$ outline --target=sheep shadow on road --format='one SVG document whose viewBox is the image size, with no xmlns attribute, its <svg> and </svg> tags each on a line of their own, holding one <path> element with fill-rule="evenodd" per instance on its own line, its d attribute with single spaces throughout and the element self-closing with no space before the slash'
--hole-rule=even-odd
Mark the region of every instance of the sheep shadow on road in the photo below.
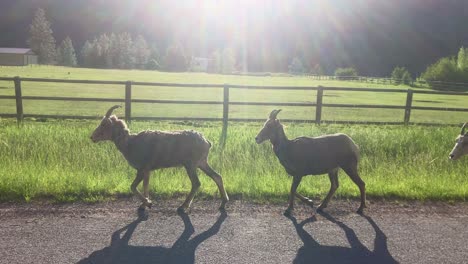
<svg viewBox="0 0 468 264">
<path fill-rule="evenodd" d="M 194 228 L 188 215 L 184 213 L 178 213 L 184 224 L 184 230 L 180 236 L 170 248 L 159 246 L 152 247 L 150 246 L 133 246 L 129 245 L 129 241 L 138 225 L 143 221 L 146 221 L 147 217 L 140 212 L 137 219 L 126 226 L 114 232 L 111 239 L 111 245 L 98 251 L 93 252 L 90 256 L 79 261 L 78 264 L 97 263 L 101 264 L 108 263 L 195 263 L 195 252 L 198 246 L 204 241 L 218 233 L 222 224 L 227 217 L 227 213 L 223 211 L 211 228 L 190 239 L 194 232 Z M 121 237 L 121 235 L 125 230 L 125 234 Z"/>
<path fill-rule="evenodd" d="M 320 214 L 328 220 L 337 225 L 344 231 L 351 248 L 340 246 L 328 246 L 320 245 L 308 232 L 304 230 L 304 225 L 316 221 L 316 217 L 313 216 L 299 223 L 294 216 L 286 215 L 292 222 L 298 235 L 304 244 L 298 251 L 295 259 L 293 263 L 375 263 L 383 264 L 392 263 L 399 263 L 391 256 L 387 246 L 387 237 L 373 220 L 370 216 L 362 216 L 368 221 L 375 231 L 374 250 L 370 251 L 359 239 L 354 231 L 349 227 L 326 213 L 322 212 Z"/>
</svg>

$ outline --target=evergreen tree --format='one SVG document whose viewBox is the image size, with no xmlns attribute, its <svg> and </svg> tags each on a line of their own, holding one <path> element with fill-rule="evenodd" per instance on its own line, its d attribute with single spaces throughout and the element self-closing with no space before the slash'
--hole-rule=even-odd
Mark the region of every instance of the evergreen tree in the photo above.
<svg viewBox="0 0 468 264">
<path fill-rule="evenodd" d="M 188 61 L 183 48 L 181 44 L 177 43 L 175 43 L 167 48 L 166 53 L 164 59 L 164 64 L 165 70 L 169 71 L 173 71 L 177 72 L 186 71 L 188 66 Z"/>
<path fill-rule="evenodd" d="M 103 68 L 114 68 L 115 62 L 114 64 L 115 58 L 115 52 L 113 52 L 114 46 L 113 40 L 115 40 L 115 35 L 111 33 L 111 37 L 106 34 L 102 34 L 102 35 L 98 37 L 97 44 L 98 42 L 101 49 L 101 55 L 99 59 L 100 60 L 99 65 Z"/>
<path fill-rule="evenodd" d="M 221 73 L 222 71 L 222 58 L 221 53 L 219 50 L 215 50 L 211 55 L 210 57 L 209 70 L 207 71 L 214 73 Z"/>
<path fill-rule="evenodd" d="M 115 51 L 117 52 L 115 60 L 116 59 L 115 63 L 117 68 L 124 69 L 130 69 L 134 68 L 135 62 L 133 47 L 133 41 L 129 33 L 125 32 L 124 33 L 118 34 L 116 37 Z"/>
<path fill-rule="evenodd" d="M 303 74 L 305 71 L 306 70 L 302 62 L 298 57 L 294 57 L 291 63 L 288 67 L 289 69 L 289 73 L 294 74 Z"/>
<path fill-rule="evenodd" d="M 103 53 L 103 49 L 97 38 L 95 38 L 91 44 L 91 50 L 89 56 L 90 56 L 89 60 L 91 64 L 91 67 L 96 68 L 103 68 L 104 66 Z"/>
<path fill-rule="evenodd" d="M 31 49 L 37 54 L 39 58 L 39 62 L 43 64 L 53 64 L 56 59 L 56 43 L 54 38 L 52 34 L 53 33 L 50 27 L 50 23 L 47 21 L 44 10 L 39 8 L 36 12 L 32 22 L 30 26 L 28 43 Z"/>
<path fill-rule="evenodd" d="M 458 53 L 457 60 L 457 66 L 459 70 L 463 71 L 468 70 L 468 48 L 466 49 L 463 47 L 461 47 Z"/>
<path fill-rule="evenodd" d="M 161 60 L 159 50 L 156 44 L 154 43 L 152 43 L 150 49 L 150 55 L 148 60 L 147 67 L 149 69 L 156 70 L 160 70 L 161 68 L 160 62 Z"/>
<path fill-rule="evenodd" d="M 139 35 L 136 39 L 134 43 L 134 52 L 135 64 L 136 68 L 141 69 L 142 69 L 146 68 L 151 54 L 151 50 L 150 50 L 146 41 L 143 37 L 143 36 Z"/>
<path fill-rule="evenodd" d="M 58 61 L 59 65 L 65 66 L 74 67 L 77 65 L 77 61 L 74 46 L 73 48 L 72 40 L 68 37 L 66 37 L 62 42 L 58 49 Z"/>
<path fill-rule="evenodd" d="M 83 46 L 80 52 L 81 65 L 85 67 L 93 67 L 92 64 L 92 60 L 91 55 L 93 47 L 89 41 L 86 41 Z"/>
<path fill-rule="evenodd" d="M 222 56 L 222 73 L 226 74 L 230 74 L 231 73 L 235 70 L 235 66 L 236 62 L 235 55 L 233 49 L 229 48 L 225 48 L 223 51 Z"/>
</svg>

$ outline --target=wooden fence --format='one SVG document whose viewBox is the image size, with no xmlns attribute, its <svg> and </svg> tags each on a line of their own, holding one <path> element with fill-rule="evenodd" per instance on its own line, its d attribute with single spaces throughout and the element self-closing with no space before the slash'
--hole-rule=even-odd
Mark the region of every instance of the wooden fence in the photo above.
<svg viewBox="0 0 468 264">
<path fill-rule="evenodd" d="M 125 107 L 125 121 L 130 122 L 133 120 L 188 120 L 211 121 L 222 121 L 223 125 L 223 135 L 226 136 L 228 121 L 242 121 L 246 122 L 253 121 L 264 121 L 264 119 L 246 118 L 229 118 L 229 106 L 236 105 L 289 106 L 316 107 L 315 119 L 308 119 L 304 120 L 294 119 L 281 119 L 287 122 L 309 122 L 318 124 L 325 123 L 370 124 L 391 124 L 400 125 L 419 124 L 410 121 L 412 110 L 455 111 L 464 112 L 468 112 L 468 108 L 433 107 L 417 106 L 412 106 L 413 98 L 413 94 L 428 94 L 447 95 L 468 96 L 468 93 L 463 93 L 443 91 L 438 91 L 403 89 L 361 88 L 331 87 L 289 87 L 267 86 L 256 86 L 208 84 L 188 84 L 118 81 L 73 80 L 9 77 L 0 77 L 0 81 L 10 81 L 14 82 L 15 90 L 15 96 L 0 96 L 0 99 L 7 99 L 16 100 L 16 114 L 0 113 L 0 117 L 16 117 L 18 122 L 22 122 L 25 117 L 42 118 L 73 119 L 96 119 L 96 116 L 44 115 L 40 114 L 24 113 L 23 108 L 23 100 L 49 100 L 68 101 L 105 102 L 124 103 Z M 23 82 L 71 83 L 110 85 L 121 85 L 125 92 L 125 99 L 99 98 L 57 97 L 33 96 L 23 96 L 21 86 Z M 138 99 L 132 99 L 132 85 L 145 86 L 173 87 L 208 88 L 218 88 L 223 90 L 223 101 L 192 101 L 170 100 Z M 136 117 L 132 116 L 132 103 L 171 104 L 186 104 L 199 105 L 206 104 L 223 106 L 223 114 L 222 118 L 187 117 Z M 316 103 L 263 102 L 236 102 L 229 99 L 230 89 L 271 90 L 299 90 L 316 91 Z M 322 120 L 323 107 L 336 108 L 356 108 L 379 109 L 400 109 L 404 110 L 404 116 L 402 121 L 398 122 L 387 122 L 343 121 Z M 341 91 L 389 93 L 406 93 L 406 105 L 380 105 L 358 104 L 331 104 L 323 103 L 323 97 L 325 91 Z M 435 125 L 432 123 L 422 123 L 426 125 Z"/>
<path fill-rule="evenodd" d="M 405 83 L 405 80 L 401 79 L 388 78 L 382 77 L 357 76 L 344 76 L 322 75 L 310 75 L 310 78 L 314 80 L 331 80 L 348 81 L 352 81 L 368 83 L 381 84 L 391 84 L 396 85 Z M 408 84 L 413 86 L 415 81 L 411 79 Z"/>
<path fill-rule="evenodd" d="M 409 80 L 399 79 L 380 77 L 358 76 L 344 76 L 322 75 L 308 75 L 313 80 L 330 80 L 349 81 L 353 81 L 366 83 L 383 84 L 389 84 L 393 85 L 406 84 L 413 86 L 426 86 L 436 90 L 453 91 L 464 91 L 468 90 L 468 83 L 457 82 L 435 81 L 429 81 L 422 79 L 412 80 L 414 79 Z"/>
</svg>

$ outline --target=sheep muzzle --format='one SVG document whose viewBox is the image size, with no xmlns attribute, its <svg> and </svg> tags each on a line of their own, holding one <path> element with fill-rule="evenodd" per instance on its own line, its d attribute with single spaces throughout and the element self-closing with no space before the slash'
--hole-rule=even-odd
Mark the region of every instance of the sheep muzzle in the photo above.
<svg viewBox="0 0 468 264">
<path fill-rule="evenodd" d="M 453 160 L 457 160 L 464 155 L 467 155 L 468 153 L 468 136 L 466 135 L 460 135 L 456 140 L 455 146 L 454 147 L 450 153 L 449 155 L 449 159 Z"/>
</svg>

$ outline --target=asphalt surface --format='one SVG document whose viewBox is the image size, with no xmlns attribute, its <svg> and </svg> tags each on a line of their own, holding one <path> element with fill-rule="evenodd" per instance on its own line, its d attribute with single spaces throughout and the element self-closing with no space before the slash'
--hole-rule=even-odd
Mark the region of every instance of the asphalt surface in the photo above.
<svg viewBox="0 0 468 264">
<path fill-rule="evenodd" d="M 152 208 L 143 213 L 136 211 L 138 203 L 134 200 L 119 200 L 95 205 L 77 204 L 56 205 L 44 203 L 22 204 L 0 204 L 0 263 L 257 263 L 468 263 L 468 204 L 418 203 L 372 202 L 364 217 L 355 213 L 359 202 L 333 200 L 324 214 L 315 214 L 314 209 L 298 203 L 293 215 L 288 217 L 282 215 L 286 205 L 260 205 L 238 201 L 231 202 L 224 213 L 217 211 L 218 201 L 195 201 L 189 214 L 177 214 L 176 209 L 180 201 L 161 201 Z"/>
</svg>

